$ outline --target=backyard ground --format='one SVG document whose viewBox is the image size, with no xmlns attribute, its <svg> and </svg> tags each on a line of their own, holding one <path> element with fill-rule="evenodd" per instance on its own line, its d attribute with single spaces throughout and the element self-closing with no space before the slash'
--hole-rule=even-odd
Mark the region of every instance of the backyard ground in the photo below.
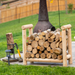
<svg viewBox="0 0 75 75">
<path fill-rule="evenodd" d="M 38 67 L 35 66 L 31 67 L 33 66 L 28 66 L 14 65 L 8 66 L 7 63 L 2 63 L 4 62 L 0 61 L 0 75 L 8 75 L 6 74 L 11 75 L 17 75 L 15 74 L 22 75 L 27 75 L 25 74 L 30 75 L 46 75 L 44 74 L 51 75 L 49 74 L 53 75 L 57 74 L 55 75 L 71 75 L 71 74 L 75 75 L 74 72 L 75 68 L 65 67 L 53 67 L 51 68 L 50 66 L 46 67 L 40 67 L 36 66 Z M 14 42 L 18 44 L 20 52 L 21 50 L 22 52 L 22 31 L 21 26 L 24 25 L 28 24 L 32 24 L 34 25 L 33 29 L 38 21 L 38 15 L 32 15 L 34 16 L 30 16 L 25 18 L 19 19 L 5 23 L 0 24 L 0 58 L 1 58 L 6 56 L 5 51 L 7 48 L 7 46 L 6 33 L 10 33 L 11 32 L 13 34 Z M 72 34 L 72 41 L 75 41 L 74 37 L 75 35 L 75 12 L 74 10 L 72 14 L 65 14 L 65 11 L 61 11 L 60 14 L 61 12 L 60 17 L 60 25 L 63 26 L 61 25 L 71 24 L 72 26 L 72 32 L 71 30 Z M 58 12 L 49 12 L 49 19 L 52 24 L 53 25 L 57 28 L 59 28 L 59 19 Z M 17 51 L 15 48 L 15 52 L 17 53 Z M 27 30 L 27 34 L 28 36 L 28 32 Z"/>
</svg>

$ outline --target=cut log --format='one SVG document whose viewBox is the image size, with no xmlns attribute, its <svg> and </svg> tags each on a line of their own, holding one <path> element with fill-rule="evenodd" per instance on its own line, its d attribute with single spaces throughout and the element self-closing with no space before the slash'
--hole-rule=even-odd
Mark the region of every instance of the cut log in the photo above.
<svg viewBox="0 0 75 75">
<path fill-rule="evenodd" d="M 59 46 L 59 42 L 56 43 L 56 48 L 60 47 Z"/>
<path fill-rule="evenodd" d="M 48 42 L 53 42 L 54 40 L 55 39 L 48 38 Z"/>
<path fill-rule="evenodd" d="M 62 48 L 62 43 L 60 43 L 59 46 L 59 48 L 63 49 Z"/>
<path fill-rule="evenodd" d="M 36 58 L 39 58 L 39 54 L 36 54 Z"/>
<path fill-rule="evenodd" d="M 50 38 L 53 39 L 56 37 L 54 33 Z"/>
<path fill-rule="evenodd" d="M 47 51 L 50 51 L 52 49 L 49 47 L 47 47 Z"/>
<path fill-rule="evenodd" d="M 40 51 L 43 51 L 44 49 L 44 47 L 42 45 L 40 48 Z"/>
<path fill-rule="evenodd" d="M 44 54 L 48 54 L 48 51 L 46 50 L 45 49 Z"/>
<path fill-rule="evenodd" d="M 49 33 L 47 33 L 46 35 L 46 39 L 47 41 L 49 37 Z"/>
<path fill-rule="evenodd" d="M 40 34 L 43 36 L 45 36 L 47 32 L 48 31 L 44 31 Z"/>
<path fill-rule="evenodd" d="M 30 40 L 29 36 L 28 38 L 27 36 L 26 40 Z"/>
<path fill-rule="evenodd" d="M 60 60 L 64 59 L 63 58 L 63 56 L 62 55 L 58 55 L 57 59 L 58 58 Z"/>
<path fill-rule="evenodd" d="M 43 51 L 39 51 L 39 54 L 43 53 L 41 52 Z"/>
<path fill-rule="evenodd" d="M 62 29 L 58 28 L 57 27 L 56 32 L 60 32 L 61 30 Z"/>
<path fill-rule="evenodd" d="M 43 39 L 44 43 L 46 39 L 44 36 Z"/>
<path fill-rule="evenodd" d="M 39 37 L 35 37 L 35 41 L 39 41 Z"/>
<path fill-rule="evenodd" d="M 51 30 L 52 29 L 47 29 L 48 34 Z"/>
<path fill-rule="evenodd" d="M 50 52 L 52 55 L 54 52 L 54 50 L 51 49 Z"/>
<path fill-rule="evenodd" d="M 28 46 L 28 42 L 26 42 L 26 46 Z"/>
<path fill-rule="evenodd" d="M 50 32 L 49 33 L 48 37 L 50 37 L 55 33 L 52 31 Z"/>
<path fill-rule="evenodd" d="M 30 46 L 32 42 L 29 40 L 28 39 L 28 43 Z"/>
<path fill-rule="evenodd" d="M 45 54 L 43 52 L 41 55 L 42 60 L 43 59 L 45 59 Z"/>
<path fill-rule="evenodd" d="M 55 48 L 54 51 L 54 53 L 58 55 L 62 53 L 62 50 L 59 48 Z"/>
<path fill-rule="evenodd" d="M 44 46 L 45 48 L 49 47 L 49 42 L 47 40 L 45 43 L 44 41 Z"/>
<path fill-rule="evenodd" d="M 36 48 L 32 50 L 32 53 L 35 54 L 37 53 L 37 49 Z"/>
<path fill-rule="evenodd" d="M 34 58 L 34 54 L 31 54 L 31 58 Z"/>
<path fill-rule="evenodd" d="M 32 46 L 30 45 L 28 45 L 27 48 L 28 51 L 32 51 Z"/>
<path fill-rule="evenodd" d="M 54 52 L 52 55 L 52 59 L 56 59 L 57 57 L 57 56 Z"/>
<path fill-rule="evenodd" d="M 31 56 L 32 55 L 28 52 L 26 52 L 25 56 L 26 58 L 30 58 Z"/>
<path fill-rule="evenodd" d="M 53 50 L 57 47 L 56 46 L 55 42 L 52 42 L 51 45 L 50 45 Z"/>
<path fill-rule="evenodd" d="M 40 33 L 39 38 L 41 41 L 43 38 L 43 37 Z"/>
<path fill-rule="evenodd" d="M 40 49 L 40 46 L 37 46 L 37 49 Z"/>
<path fill-rule="evenodd" d="M 51 57 L 51 53 L 47 53 L 47 58 L 50 59 Z"/>
<path fill-rule="evenodd" d="M 6 34 L 7 42 L 7 49 L 13 49 L 14 47 L 15 46 L 11 44 L 14 44 L 13 36 L 12 33 L 8 33 Z"/>
<path fill-rule="evenodd" d="M 33 41 L 32 43 L 32 47 L 35 48 L 38 46 L 38 42 L 37 41 Z"/>
<path fill-rule="evenodd" d="M 32 35 L 30 36 L 30 40 L 34 40 L 35 37 Z"/>
<path fill-rule="evenodd" d="M 42 46 L 43 46 L 44 42 L 43 40 L 39 40 L 39 45 Z"/>
</svg>

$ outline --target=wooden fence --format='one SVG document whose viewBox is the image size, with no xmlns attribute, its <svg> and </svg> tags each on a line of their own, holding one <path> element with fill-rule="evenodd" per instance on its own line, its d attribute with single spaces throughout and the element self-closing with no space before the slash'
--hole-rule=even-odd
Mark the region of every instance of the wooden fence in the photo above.
<svg viewBox="0 0 75 75">
<path fill-rule="evenodd" d="M 19 5 L 16 7 L 8 9 L 0 10 L 0 23 L 4 23 L 5 22 L 10 21 L 21 18 L 26 17 L 32 15 L 40 13 L 39 12 L 39 1 L 38 3 L 34 3 L 26 5 Z M 52 3 L 51 4 L 48 0 L 47 3 L 48 11 L 58 11 L 58 0 L 54 0 L 54 2 Z M 59 0 L 59 9 L 61 10 L 65 10 L 65 0 Z M 67 3 L 67 4 L 72 3 L 73 5 L 75 1 L 73 0 L 68 0 Z M 75 4 L 74 7 L 75 9 Z"/>
</svg>

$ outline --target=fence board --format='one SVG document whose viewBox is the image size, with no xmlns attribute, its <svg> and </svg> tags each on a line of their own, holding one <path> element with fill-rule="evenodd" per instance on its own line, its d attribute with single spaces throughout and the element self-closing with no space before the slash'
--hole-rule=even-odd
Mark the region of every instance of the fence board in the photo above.
<svg viewBox="0 0 75 75">
<path fill-rule="evenodd" d="M 3 9 L 0 13 L 2 13 L 0 15 L 0 19 L 2 18 L 2 20 L 0 20 L 0 22 L 1 23 L 13 20 L 25 17 L 36 14 L 40 13 L 39 12 L 39 2 L 35 3 L 33 3 L 26 5 L 21 5 L 23 6 L 20 5 L 16 6 L 16 7 L 4 10 Z M 58 11 L 58 0 L 54 0 L 53 4 L 52 2 L 51 4 L 48 0 L 47 3 L 47 7 L 48 11 Z M 65 10 L 65 0 L 59 0 L 59 7 L 60 5 L 59 9 L 61 10 Z M 73 0 L 68 0 L 67 3 L 67 4 L 72 3 L 73 5 L 75 1 Z M 75 6 L 74 4 L 74 8 L 75 10 Z"/>
</svg>

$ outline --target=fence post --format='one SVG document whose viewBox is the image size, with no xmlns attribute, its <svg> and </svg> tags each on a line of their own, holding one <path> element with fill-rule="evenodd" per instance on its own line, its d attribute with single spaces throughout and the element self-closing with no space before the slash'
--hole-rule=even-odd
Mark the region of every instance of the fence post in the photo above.
<svg viewBox="0 0 75 75">
<path fill-rule="evenodd" d="M 1 9 L 0 11 L 0 24 L 1 22 Z"/>
</svg>

